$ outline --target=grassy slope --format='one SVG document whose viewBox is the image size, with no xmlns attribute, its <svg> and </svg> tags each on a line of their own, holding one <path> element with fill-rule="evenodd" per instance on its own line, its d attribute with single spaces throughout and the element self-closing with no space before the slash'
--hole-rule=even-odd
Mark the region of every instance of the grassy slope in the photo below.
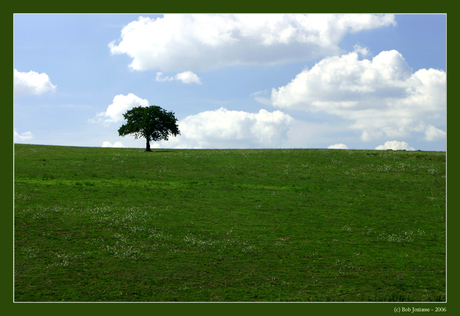
<svg viewBox="0 0 460 316">
<path fill-rule="evenodd" d="M 157 150 L 149 154 L 139 149 L 86 148 L 22 145 L 15 145 L 15 300 L 20 301 L 285 301 L 428 301 L 445 300 L 445 152 L 370 151 L 305 149 L 279 150 Z"/>
</svg>

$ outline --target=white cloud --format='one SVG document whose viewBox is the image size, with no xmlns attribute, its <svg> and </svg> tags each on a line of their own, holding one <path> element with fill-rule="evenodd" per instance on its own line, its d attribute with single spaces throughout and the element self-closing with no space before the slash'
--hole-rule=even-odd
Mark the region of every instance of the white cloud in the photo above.
<svg viewBox="0 0 460 316">
<path fill-rule="evenodd" d="M 126 111 L 134 107 L 142 106 L 144 107 L 148 107 L 149 103 L 147 99 L 142 99 L 132 93 L 127 94 L 129 95 L 124 95 L 120 94 L 115 96 L 112 104 L 108 106 L 106 111 L 100 113 L 94 118 L 89 121 L 94 123 L 98 123 L 102 122 L 107 124 L 112 123 L 120 122 L 124 120 L 123 115 Z"/>
<path fill-rule="evenodd" d="M 156 79 L 156 81 L 161 81 L 159 82 L 167 81 L 171 81 L 175 79 L 172 77 L 167 76 L 163 77 L 162 78 L 163 74 L 162 72 L 157 72 Z"/>
<path fill-rule="evenodd" d="M 15 142 L 29 140 L 34 138 L 34 135 L 29 131 L 25 132 L 21 134 L 19 134 L 14 128 L 14 140 Z"/>
<path fill-rule="evenodd" d="M 191 84 L 193 83 L 198 84 L 202 84 L 200 78 L 194 73 L 190 71 L 185 71 L 175 75 L 174 77 L 167 76 L 163 76 L 163 72 L 157 72 L 156 79 L 156 81 L 164 82 L 165 81 L 171 81 L 176 80 L 186 84 Z"/>
<path fill-rule="evenodd" d="M 110 143 L 112 142 L 104 141 L 101 147 L 123 147 L 125 146 L 121 143 L 123 142 L 115 142 L 114 144 Z"/>
<path fill-rule="evenodd" d="M 175 76 L 175 79 L 184 83 L 189 84 L 193 83 L 197 84 L 201 84 L 200 78 L 197 75 L 190 71 L 187 71 L 179 73 Z"/>
<path fill-rule="evenodd" d="M 36 72 L 32 71 L 26 72 L 20 72 L 14 69 L 14 92 L 16 96 L 29 95 L 38 95 L 47 92 L 52 92 L 56 90 L 56 86 L 51 83 L 49 76 L 45 73 L 40 74 Z"/>
<path fill-rule="evenodd" d="M 336 144 L 328 146 L 329 149 L 348 149 L 348 146 L 342 143 L 338 143 L 340 144 Z"/>
<path fill-rule="evenodd" d="M 180 147 L 185 148 L 221 148 L 223 147 L 230 148 L 269 147 L 280 146 L 286 141 L 290 123 L 294 120 L 292 117 L 280 111 L 269 112 L 263 109 L 256 113 L 252 113 L 241 111 L 232 111 L 225 108 L 221 108 L 217 110 L 201 112 L 195 115 L 189 116 L 179 122 L 179 127 L 181 135 L 168 141 L 166 146 Z"/>
<path fill-rule="evenodd" d="M 272 105 L 279 108 L 298 109 L 313 112 L 323 112 L 338 116 L 351 122 L 350 128 L 361 133 L 361 140 L 366 141 L 383 137 L 409 137 L 411 132 L 425 132 L 427 139 L 442 135 L 428 126 L 441 123 L 445 120 L 446 102 L 446 73 L 440 70 L 430 69 L 420 69 L 414 73 L 399 52 L 393 50 L 381 52 L 371 60 L 366 59 L 360 60 L 356 51 L 344 55 L 324 58 L 310 69 L 305 69 L 300 73 L 288 84 L 277 89 L 272 89 L 271 98 Z"/>
<path fill-rule="evenodd" d="M 426 128 L 425 133 L 425 140 L 430 141 L 434 141 L 444 139 L 446 138 L 446 132 L 435 127 L 431 125 L 430 125 Z"/>
<path fill-rule="evenodd" d="M 393 15 L 382 15 L 352 14 L 338 15 L 316 14 L 311 15 L 295 14 L 219 14 L 215 15 L 199 14 L 174 14 L 155 19 L 141 17 L 122 28 L 120 39 L 109 44 L 111 54 L 126 54 L 132 58 L 130 68 L 134 70 L 156 69 L 164 71 L 204 70 L 221 66 L 237 64 L 269 64 L 305 60 L 339 52 L 338 42 L 347 34 L 396 24 Z"/>
<path fill-rule="evenodd" d="M 370 53 L 368 49 L 369 48 L 363 47 L 361 46 L 357 44 L 358 45 L 354 45 L 354 51 L 360 54 L 364 57 L 366 57 Z"/>
<path fill-rule="evenodd" d="M 395 140 L 396 141 L 386 141 L 384 145 L 380 145 L 374 149 L 381 150 L 385 150 L 389 149 L 396 150 L 415 150 L 414 148 L 409 146 L 408 143 L 404 142 L 405 141 L 400 142 Z"/>
</svg>

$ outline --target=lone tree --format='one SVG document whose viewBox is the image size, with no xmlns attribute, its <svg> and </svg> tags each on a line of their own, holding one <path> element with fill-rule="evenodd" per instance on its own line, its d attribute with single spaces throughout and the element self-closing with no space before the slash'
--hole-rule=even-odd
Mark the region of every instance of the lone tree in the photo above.
<svg viewBox="0 0 460 316">
<path fill-rule="evenodd" d="M 148 107 L 135 107 L 123 114 L 124 119 L 128 121 L 118 129 L 119 136 L 134 135 L 136 139 L 143 137 L 146 139 L 146 151 L 151 151 L 150 146 L 150 141 L 166 140 L 167 141 L 170 135 L 176 136 L 181 134 L 180 133 L 177 123 L 178 119 L 174 116 L 174 112 L 169 112 L 158 106 L 153 105 Z"/>
</svg>

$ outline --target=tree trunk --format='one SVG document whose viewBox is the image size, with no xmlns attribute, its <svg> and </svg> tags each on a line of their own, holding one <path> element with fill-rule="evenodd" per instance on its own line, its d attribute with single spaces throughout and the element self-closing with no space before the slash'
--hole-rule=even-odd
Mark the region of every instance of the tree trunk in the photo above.
<svg viewBox="0 0 460 316">
<path fill-rule="evenodd" d="M 146 152 L 151 152 L 149 139 L 147 137 L 146 140 Z"/>
</svg>

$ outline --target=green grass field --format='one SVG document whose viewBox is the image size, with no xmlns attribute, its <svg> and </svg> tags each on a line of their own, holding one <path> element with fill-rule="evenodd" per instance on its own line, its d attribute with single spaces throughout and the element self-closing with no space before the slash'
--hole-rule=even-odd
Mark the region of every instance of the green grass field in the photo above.
<svg viewBox="0 0 460 316">
<path fill-rule="evenodd" d="M 155 150 L 149 154 L 142 149 L 89 148 L 28 145 L 16 144 L 14 156 L 15 239 L 15 301 L 215 301 L 238 302 L 274 301 L 446 301 L 446 152 L 304 149 L 236 150 Z"/>
</svg>

